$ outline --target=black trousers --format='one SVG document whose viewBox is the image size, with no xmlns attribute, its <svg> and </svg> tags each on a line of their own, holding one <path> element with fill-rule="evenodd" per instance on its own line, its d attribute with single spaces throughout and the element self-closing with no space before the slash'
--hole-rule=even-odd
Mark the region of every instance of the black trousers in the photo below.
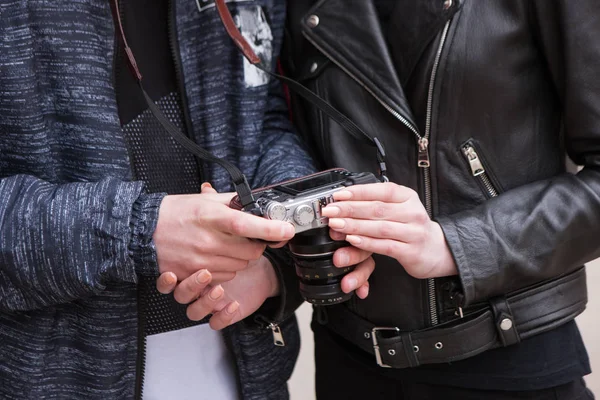
<svg viewBox="0 0 600 400">
<path fill-rule="evenodd" d="M 583 379 L 553 388 L 533 391 L 506 391 L 469 389 L 448 386 L 416 383 L 408 380 L 404 381 L 381 374 L 379 367 L 369 368 L 363 360 L 359 360 L 349 347 L 351 345 L 340 338 L 331 334 L 327 329 L 317 323 L 313 322 L 313 330 L 315 334 L 316 391 L 318 400 L 515 400 L 519 399 L 542 400 L 593 400 L 594 396 L 586 387 Z"/>
</svg>

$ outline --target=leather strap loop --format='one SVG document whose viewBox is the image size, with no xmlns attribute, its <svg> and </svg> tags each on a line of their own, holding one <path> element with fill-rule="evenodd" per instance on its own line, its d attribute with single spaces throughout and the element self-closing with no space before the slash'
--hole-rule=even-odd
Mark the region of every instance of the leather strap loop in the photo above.
<svg viewBox="0 0 600 400">
<path fill-rule="evenodd" d="M 496 327 L 498 334 L 503 346 L 504 347 L 515 344 L 520 342 L 520 338 L 516 328 L 515 319 L 511 311 L 508 303 L 506 297 L 502 296 L 491 299 L 490 302 L 491 308 L 494 314 Z"/>
</svg>

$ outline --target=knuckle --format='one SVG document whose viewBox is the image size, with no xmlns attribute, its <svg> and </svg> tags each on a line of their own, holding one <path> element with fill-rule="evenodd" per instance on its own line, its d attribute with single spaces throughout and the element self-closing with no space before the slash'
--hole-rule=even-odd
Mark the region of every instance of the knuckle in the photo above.
<svg viewBox="0 0 600 400">
<path fill-rule="evenodd" d="M 230 229 L 231 233 L 242 237 L 245 231 L 246 225 L 245 221 L 241 218 L 232 218 L 230 221 Z"/>
<path fill-rule="evenodd" d="M 386 207 L 384 202 L 380 201 L 375 201 L 377 202 L 374 202 L 373 210 L 373 214 L 375 218 L 379 219 L 383 219 L 386 215 Z"/>
<path fill-rule="evenodd" d="M 396 187 L 395 183 L 387 182 L 385 183 L 384 184 L 384 200 L 389 200 L 393 199 Z"/>
<path fill-rule="evenodd" d="M 418 193 L 414 189 L 407 187 L 405 187 L 405 190 L 407 194 L 407 197 L 412 198 L 417 198 L 417 200 L 419 196 Z"/>
<path fill-rule="evenodd" d="M 388 222 L 382 222 L 379 229 L 379 233 L 381 236 L 386 238 L 391 237 L 394 235 L 395 231 L 393 224 Z"/>
<path fill-rule="evenodd" d="M 420 224 L 424 224 L 428 222 L 429 221 L 429 217 L 426 212 L 422 211 L 415 214 L 415 222 L 419 223 Z"/>
<path fill-rule="evenodd" d="M 373 257 L 369 257 L 365 262 L 368 267 L 371 271 L 373 271 L 375 267 L 375 261 Z"/>
<path fill-rule="evenodd" d="M 181 291 L 175 291 L 174 294 L 174 298 L 177 303 L 182 304 L 187 304 L 190 296 L 185 293 L 184 293 Z"/>
<path fill-rule="evenodd" d="M 214 330 L 220 330 L 227 326 L 227 322 L 219 318 L 220 314 L 219 314 L 211 318 L 209 322 L 209 326 Z"/>
<path fill-rule="evenodd" d="M 186 311 L 186 315 L 190 320 L 194 321 L 198 321 L 204 318 L 206 314 L 204 313 L 202 308 L 193 306 L 199 303 L 194 303 L 194 305 L 190 306 L 187 307 Z"/>
<path fill-rule="evenodd" d="M 205 269 L 206 260 L 204 256 L 203 256 L 199 254 L 194 257 L 189 259 L 189 264 L 190 268 L 189 269 L 190 274 L 197 270 L 201 269 Z"/>
<path fill-rule="evenodd" d="M 201 236 L 200 240 L 196 240 L 192 241 L 193 251 L 197 254 L 201 254 L 207 252 L 211 252 L 217 247 L 217 242 L 213 235 L 209 234 L 205 234 Z"/>
<path fill-rule="evenodd" d="M 343 230 L 344 232 L 352 234 L 356 234 L 359 233 L 359 226 L 355 223 L 351 221 L 347 220 L 345 220 L 345 224 L 346 224 L 345 228 Z"/>
<path fill-rule="evenodd" d="M 261 229 L 263 233 L 263 235 L 267 237 L 268 238 L 272 238 L 276 236 L 276 230 L 273 224 L 268 223 L 263 225 L 265 226 Z"/>
<path fill-rule="evenodd" d="M 340 204 L 339 206 L 342 214 L 343 214 L 349 217 L 353 217 L 355 214 L 355 208 L 350 204 L 346 204 L 342 206 Z"/>
<path fill-rule="evenodd" d="M 397 246 L 395 242 L 391 240 L 384 245 L 384 254 L 392 257 L 396 255 L 397 250 Z"/>
</svg>

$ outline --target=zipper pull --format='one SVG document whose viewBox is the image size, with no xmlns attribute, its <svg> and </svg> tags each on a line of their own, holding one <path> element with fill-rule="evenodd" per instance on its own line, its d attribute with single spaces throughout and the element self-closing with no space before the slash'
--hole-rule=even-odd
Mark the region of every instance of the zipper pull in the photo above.
<svg viewBox="0 0 600 400">
<path fill-rule="evenodd" d="M 421 137 L 418 141 L 419 150 L 418 153 L 418 167 L 425 168 L 431 167 L 430 166 L 430 161 L 428 151 L 428 139 L 424 137 Z"/>
<path fill-rule="evenodd" d="M 274 323 L 270 323 L 268 326 L 272 331 L 274 343 L 276 346 L 283 347 L 285 346 L 285 342 L 280 328 L 278 324 Z"/>
<path fill-rule="evenodd" d="M 452 304 L 456 308 L 455 315 L 460 317 L 461 319 L 465 317 L 464 316 L 462 305 L 464 304 L 464 296 L 460 289 L 459 290 L 458 284 L 454 281 L 448 281 L 441 287 L 448 292 L 449 299 Z"/>
<path fill-rule="evenodd" d="M 450 295 L 450 299 L 453 301 L 456 308 L 455 315 L 459 316 L 461 319 L 464 318 L 463 307 L 462 309 L 462 304 L 464 300 L 464 296 L 460 292 L 456 291 L 451 291 Z"/>
<path fill-rule="evenodd" d="M 485 173 L 485 170 L 478 155 L 475 150 L 474 147 L 469 144 L 463 146 L 462 150 L 469 163 L 473 176 L 477 176 Z"/>
</svg>

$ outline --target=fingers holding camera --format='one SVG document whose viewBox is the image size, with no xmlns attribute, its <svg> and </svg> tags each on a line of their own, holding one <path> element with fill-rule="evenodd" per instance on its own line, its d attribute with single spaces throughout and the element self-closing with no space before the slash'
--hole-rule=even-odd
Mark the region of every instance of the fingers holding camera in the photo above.
<svg viewBox="0 0 600 400">
<path fill-rule="evenodd" d="M 342 279 L 341 284 L 342 289 L 345 293 L 349 293 L 354 290 L 356 290 L 356 294 L 359 298 L 363 299 L 367 297 L 369 292 L 369 285 L 368 280 L 375 268 L 375 263 L 372 257 L 368 257 L 367 259 L 359 263 L 352 272 L 349 273 Z"/>
<path fill-rule="evenodd" d="M 252 215 L 236 210 L 229 209 L 220 215 L 215 215 L 209 218 L 216 229 L 234 236 L 257 239 L 261 239 L 268 242 L 277 242 L 288 241 L 294 236 L 295 232 L 294 226 L 288 222 L 268 219 Z"/>
<path fill-rule="evenodd" d="M 199 195 L 171 195 L 164 198 L 159 210 L 158 222 L 153 237 L 156 248 L 160 272 L 174 272 L 179 281 L 201 269 L 208 269 L 212 272 L 234 272 L 245 268 L 250 260 L 259 259 L 267 245 L 247 238 L 257 238 L 279 243 L 290 239 L 295 233 L 293 226 L 286 222 L 269 220 L 232 209 L 226 205 L 215 201 L 207 200 L 206 196 L 215 195 L 213 192 Z"/>
<path fill-rule="evenodd" d="M 344 233 L 336 231 L 332 229 L 330 229 L 329 233 L 331 238 L 334 240 L 338 241 L 342 241 L 345 240 L 346 235 Z"/>
<path fill-rule="evenodd" d="M 372 254 L 372 252 L 353 247 L 345 247 L 337 250 L 336 251 L 333 256 L 333 262 L 336 267 L 342 268 L 358 264 L 368 259 Z"/>
</svg>

